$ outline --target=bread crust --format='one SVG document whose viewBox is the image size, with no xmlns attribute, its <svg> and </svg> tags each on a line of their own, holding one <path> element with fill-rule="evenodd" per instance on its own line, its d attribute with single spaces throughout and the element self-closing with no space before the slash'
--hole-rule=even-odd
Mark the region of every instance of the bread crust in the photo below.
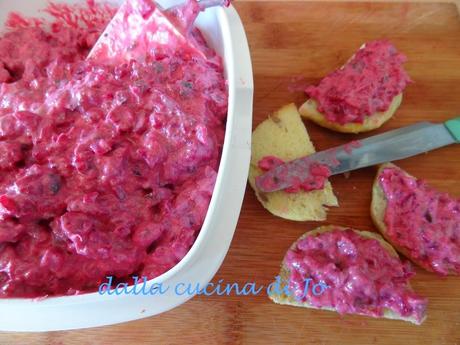
<svg viewBox="0 0 460 345">
<path fill-rule="evenodd" d="M 364 118 L 364 123 L 348 123 L 343 125 L 335 122 L 329 121 L 323 114 L 318 111 L 317 102 L 313 99 L 308 100 L 300 107 L 299 111 L 302 116 L 303 117 L 312 121 L 321 126 L 338 132 L 347 133 L 358 133 L 371 131 L 380 127 L 391 118 L 402 103 L 403 94 L 401 93 L 393 98 L 387 111 L 383 112 L 378 112 Z"/>
<path fill-rule="evenodd" d="M 285 294 L 284 290 L 289 280 L 290 272 L 284 263 L 284 258 L 279 276 L 281 280 L 281 294 L 273 293 L 269 294 L 269 298 L 275 303 L 285 305 L 331 311 L 337 311 L 333 308 L 329 307 L 317 307 L 305 302 L 300 302 L 293 297 Z M 296 241 L 291 245 L 290 250 L 294 250 L 298 242 L 309 236 L 313 236 L 330 231 L 337 230 L 344 231 L 350 229 L 361 236 L 378 240 L 383 247 L 394 257 L 399 257 L 397 253 L 391 245 L 383 239 L 380 235 L 376 233 L 332 225 L 328 225 L 326 226 L 321 226 L 304 234 Z M 403 317 L 400 315 L 389 309 L 385 309 L 384 313 L 382 318 L 400 320 L 406 321 L 418 325 L 422 324 L 426 318 L 426 314 L 420 322 L 414 317 Z M 413 290 L 408 282 L 408 289 Z M 369 316 L 369 315 L 359 313 L 358 315 Z"/>
</svg>

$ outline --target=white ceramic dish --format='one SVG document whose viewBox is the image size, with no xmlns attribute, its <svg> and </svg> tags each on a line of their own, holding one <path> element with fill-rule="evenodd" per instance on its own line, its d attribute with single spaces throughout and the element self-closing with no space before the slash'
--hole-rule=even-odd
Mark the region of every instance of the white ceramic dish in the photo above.
<svg viewBox="0 0 460 345">
<path fill-rule="evenodd" d="M 127 295 L 111 296 L 92 293 L 75 296 L 57 297 L 40 300 L 24 299 L 0 299 L 0 331 L 45 331 L 75 329 L 119 323 L 155 315 L 171 309 L 187 301 L 191 296 L 175 294 L 174 287 L 181 283 L 203 286 L 209 282 L 218 270 L 229 248 L 239 215 L 244 194 L 249 167 L 252 118 L 253 84 L 252 69 L 248 45 L 243 26 L 235 9 L 231 7 L 226 9 L 218 8 L 209 9 L 200 15 L 196 24 L 202 31 L 210 45 L 223 57 L 229 88 L 229 107 L 224 147 L 216 185 L 205 222 L 195 243 L 183 260 L 171 270 L 148 282 L 146 286 L 147 292 L 155 282 L 171 287 L 164 295 Z M 0 23 L 2 27 L 9 12 L 16 11 L 26 15 L 43 16 L 38 11 L 46 6 L 47 0 L 0 0 Z M 165 7 L 178 1 L 160 1 Z M 76 0 L 56 1 L 76 4 Z M 109 2 L 119 5 L 122 0 Z"/>
</svg>

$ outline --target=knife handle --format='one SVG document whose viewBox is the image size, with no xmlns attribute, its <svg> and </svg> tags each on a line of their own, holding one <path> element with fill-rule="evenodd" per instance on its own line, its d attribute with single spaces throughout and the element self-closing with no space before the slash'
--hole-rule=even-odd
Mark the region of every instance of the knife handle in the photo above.
<svg viewBox="0 0 460 345">
<path fill-rule="evenodd" d="M 446 128 L 447 128 L 452 135 L 457 141 L 459 144 L 460 142 L 460 117 L 453 119 L 446 122 L 445 123 Z"/>
</svg>

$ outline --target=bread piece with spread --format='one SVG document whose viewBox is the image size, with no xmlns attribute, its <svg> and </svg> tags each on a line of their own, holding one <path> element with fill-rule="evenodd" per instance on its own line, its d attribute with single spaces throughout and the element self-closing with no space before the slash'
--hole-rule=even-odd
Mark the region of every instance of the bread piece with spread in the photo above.
<svg viewBox="0 0 460 345">
<path fill-rule="evenodd" d="M 406 57 L 397 51 L 389 41 L 381 40 L 370 42 L 362 46 L 356 53 L 345 65 L 326 76 L 317 86 L 309 86 L 305 91 L 310 98 L 306 103 L 301 106 L 300 111 L 302 116 L 313 121 L 322 126 L 339 132 L 352 133 L 366 132 L 378 128 L 391 118 L 401 104 L 403 91 L 410 82 L 410 78 L 403 67 Z"/>
<path fill-rule="evenodd" d="M 288 161 L 312 154 L 315 150 L 295 105 L 289 104 L 272 114 L 254 130 L 252 138 L 252 153 L 249 177 L 249 183 L 254 190 L 258 199 L 266 209 L 275 215 L 286 219 L 298 221 L 318 221 L 326 219 L 327 206 L 338 206 L 338 202 L 333 192 L 331 184 L 323 178 L 313 190 L 280 191 L 269 193 L 264 193 L 257 189 L 255 182 L 256 177 L 263 173 L 269 160 L 279 160 Z"/>
<path fill-rule="evenodd" d="M 281 286 L 272 286 L 269 296 L 275 303 L 301 307 L 334 311 L 343 314 L 356 314 L 380 318 L 397 319 L 419 324 L 425 320 L 427 300 L 417 295 L 411 288 L 409 280 L 414 274 L 408 261 L 402 262 L 393 248 L 379 234 L 331 225 L 320 227 L 301 236 L 289 249 L 283 261 L 279 281 Z M 318 284 L 324 286 L 323 292 L 311 287 Z"/>
</svg>

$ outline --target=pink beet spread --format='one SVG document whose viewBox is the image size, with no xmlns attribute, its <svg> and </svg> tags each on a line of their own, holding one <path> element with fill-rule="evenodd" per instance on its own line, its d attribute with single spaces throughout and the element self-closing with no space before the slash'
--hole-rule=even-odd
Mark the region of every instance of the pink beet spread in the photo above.
<svg viewBox="0 0 460 345">
<path fill-rule="evenodd" d="M 139 62 L 144 62 L 148 60 L 161 60 L 167 56 L 181 55 L 181 59 L 192 60 L 205 58 L 210 61 L 214 59 L 219 64 L 219 59 L 214 52 L 206 46 L 199 31 L 192 29 L 191 23 L 193 23 L 200 11 L 200 6 L 195 0 L 189 0 L 186 6 L 174 7 L 170 10 L 164 11 L 160 9 L 150 0 L 131 0 L 123 3 L 100 38 L 88 57 L 92 61 L 114 64 L 120 64 L 133 59 Z"/>
<path fill-rule="evenodd" d="M 189 41 L 171 39 L 162 43 L 161 55 L 147 56 L 144 61 L 127 60 L 114 66 L 100 64 L 97 59 L 85 61 L 89 51 L 115 12 L 112 8 L 93 4 L 91 0 L 86 7 L 51 5 L 47 10 L 55 19 L 49 23 L 12 14 L 7 24 L 9 29 L 0 39 L 0 297 L 31 297 L 77 293 L 94 289 L 111 274 L 121 281 L 128 281 L 131 275 L 143 275 L 153 278 L 170 269 L 182 259 L 194 242 L 203 223 L 214 187 L 224 137 L 227 108 L 227 90 L 221 60 L 205 43 L 199 31 L 191 28 L 186 32 L 194 37 Z M 192 43 L 195 49 L 206 53 L 201 55 L 189 55 Z M 196 4 L 191 0 L 187 6 Z"/>
<path fill-rule="evenodd" d="M 387 234 L 393 243 L 405 249 L 408 253 L 409 257 L 419 262 L 428 270 L 444 275 L 450 272 L 460 274 L 460 200 L 452 198 L 448 194 L 439 192 L 432 188 L 422 181 L 409 176 L 399 169 L 395 168 L 385 168 L 379 176 L 379 182 L 384 192 L 387 202 L 384 220 L 387 230 Z"/>
<path fill-rule="evenodd" d="M 289 193 L 296 193 L 301 190 L 310 191 L 323 189 L 327 180 L 332 174 L 331 168 L 339 166 L 341 162 L 337 157 L 338 153 L 342 150 L 348 155 L 352 154 L 354 150 L 361 147 L 362 143 L 358 140 L 354 140 L 340 147 L 327 150 L 320 153 L 321 157 L 316 157 L 312 159 L 308 157 L 299 160 L 295 160 L 288 164 L 283 165 L 284 161 L 274 156 L 264 156 L 258 163 L 258 167 L 265 173 L 277 168 L 272 174 L 265 174 L 256 177 L 256 184 L 258 188 L 265 192 L 270 192 L 279 190 L 283 190 Z M 304 173 L 308 170 L 308 174 Z M 291 186 L 287 188 L 284 186 Z"/>
<path fill-rule="evenodd" d="M 291 187 L 284 189 L 285 192 L 290 193 L 296 193 L 302 190 L 307 192 L 310 191 L 323 189 L 327 180 L 331 173 L 329 168 L 326 164 L 314 163 L 309 166 L 309 173 L 308 178 L 305 179 L 297 178 L 295 182 Z M 267 156 L 258 161 L 258 166 L 262 171 L 266 172 L 271 170 L 276 167 L 285 163 L 282 159 L 272 156 Z M 265 188 L 270 189 L 272 180 L 267 179 L 263 180 L 259 180 L 259 186 Z"/>
<path fill-rule="evenodd" d="M 388 110 L 393 98 L 402 92 L 411 80 L 403 67 L 406 57 L 397 51 L 389 41 L 381 40 L 367 43 L 364 47 L 357 52 L 354 57 L 343 66 L 327 76 L 316 86 L 309 86 L 306 90 L 307 95 L 318 102 L 318 109 L 328 120 L 342 125 L 350 123 L 362 123 L 366 117 L 378 112 L 383 112 Z"/>
<path fill-rule="evenodd" d="M 289 289 L 295 298 L 305 301 L 316 307 L 330 307 L 336 309 L 340 314 L 355 313 L 378 317 L 382 316 L 385 309 L 389 309 L 404 317 L 415 317 L 419 322 L 424 318 L 427 301 L 408 289 L 408 279 L 415 274 L 412 270 L 409 262 L 402 263 L 399 258 L 393 256 L 375 239 L 365 238 L 350 229 L 343 231 L 339 229 L 308 237 L 299 241 L 294 249 L 290 249 L 286 255 L 284 262 L 290 272 L 289 283 Z M 305 294 L 306 279 L 312 279 L 311 284 L 323 283 L 329 287 L 323 293 L 318 295 L 311 293 Z"/>
</svg>

